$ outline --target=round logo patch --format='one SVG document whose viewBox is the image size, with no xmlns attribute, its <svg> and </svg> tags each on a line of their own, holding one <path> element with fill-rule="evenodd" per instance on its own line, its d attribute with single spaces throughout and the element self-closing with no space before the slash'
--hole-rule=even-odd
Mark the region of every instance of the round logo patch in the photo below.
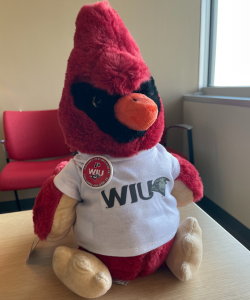
<svg viewBox="0 0 250 300">
<path fill-rule="evenodd" d="M 82 173 L 83 179 L 86 184 L 90 187 L 96 189 L 104 187 L 109 183 L 112 177 L 113 173 L 113 168 L 111 163 L 107 158 L 100 156 L 94 156 L 87 160 L 83 166 Z"/>
</svg>

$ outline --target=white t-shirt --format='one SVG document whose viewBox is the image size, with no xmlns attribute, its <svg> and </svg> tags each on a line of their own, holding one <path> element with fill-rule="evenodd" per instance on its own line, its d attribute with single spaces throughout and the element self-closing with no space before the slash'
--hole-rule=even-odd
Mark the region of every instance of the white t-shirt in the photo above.
<svg viewBox="0 0 250 300">
<path fill-rule="evenodd" d="M 99 189 L 94 189 L 88 186 L 82 179 L 82 166 L 89 158 L 97 155 L 77 154 L 54 179 L 55 186 L 63 193 L 79 201 L 76 207 L 76 221 L 74 225 L 74 231 L 78 244 L 91 252 L 104 255 L 126 257 L 139 255 L 150 251 L 164 244 L 173 238 L 176 233 L 179 223 L 179 213 L 176 200 L 171 194 L 174 185 L 174 181 L 180 173 L 180 168 L 178 160 L 166 151 L 164 147 L 159 144 L 149 150 L 140 152 L 136 155 L 128 158 L 115 158 L 108 155 L 102 155 L 110 161 L 113 167 L 113 176 L 108 185 Z"/>
</svg>

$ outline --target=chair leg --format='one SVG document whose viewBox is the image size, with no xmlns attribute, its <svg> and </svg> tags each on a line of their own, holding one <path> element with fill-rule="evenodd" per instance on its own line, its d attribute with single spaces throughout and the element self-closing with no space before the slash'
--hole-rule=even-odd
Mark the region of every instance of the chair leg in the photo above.
<svg viewBox="0 0 250 300">
<path fill-rule="evenodd" d="M 14 191 L 16 199 L 16 200 L 18 211 L 21 211 L 21 207 L 17 192 L 15 189 Z"/>
<path fill-rule="evenodd" d="M 193 148 L 192 133 L 192 129 L 187 131 L 188 139 L 189 155 L 189 160 L 194 166 L 194 159 Z"/>
</svg>

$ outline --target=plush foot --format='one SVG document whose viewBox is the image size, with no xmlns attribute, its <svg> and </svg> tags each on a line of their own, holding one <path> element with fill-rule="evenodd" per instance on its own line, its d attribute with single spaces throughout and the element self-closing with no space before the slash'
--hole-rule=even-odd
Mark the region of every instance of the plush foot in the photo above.
<svg viewBox="0 0 250 300">
<path fill-rule="evenodd" d="M 172 272 L 178 279 L 182 281 L 186 281 L 192 278 L 197 272 L 200 266 L 202 259 L 203 246 L 202 245 L 202 232 L 197 220 L 193 217 L 189 217 L 182 222 L 179 226 L 175 237 L 167 258 L 166 263 L 169 268 Z"/>
<path fill-rule="evenodd" d="M 54 271 L 58 278 L 71 290 L 80 296 L 87 298 L 96 298 L 106 293 L 110 288 L 112 284 L 112 279 L 110 273 L 108 269 L 98 258 L 91 254 L 77 249 L 72 249 L 65 247 L 61 246 L 55 249 L 52 263 Z"/>
</svg>

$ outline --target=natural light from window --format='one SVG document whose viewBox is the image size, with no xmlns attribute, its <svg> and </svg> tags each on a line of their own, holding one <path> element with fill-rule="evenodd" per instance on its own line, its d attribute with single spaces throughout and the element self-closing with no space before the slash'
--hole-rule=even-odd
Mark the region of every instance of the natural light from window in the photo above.
<svg viewBox="0 0 250 300">
<path fill-rule="evenodd" d="M 214 86 L 250 86 L 250 0 L 218 0 L 218 8 L 217 31 L 215 63 Z"/>
</svg>

